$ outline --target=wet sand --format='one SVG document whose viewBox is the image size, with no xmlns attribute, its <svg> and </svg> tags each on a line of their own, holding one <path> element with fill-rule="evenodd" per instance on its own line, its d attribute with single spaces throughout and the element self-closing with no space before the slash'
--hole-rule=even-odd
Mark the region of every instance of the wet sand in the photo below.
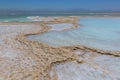
<svg viewBox="0 0 120 80">
<path fill-rule="evenodd" d="M 77 17 L 61 17 L 63 18 L 58 18 L 53 21 L 33 22 L 6 22 L 0 23 L 0 46 L 0 79 L 3 80 L 58 80 L 56 73 L 51 79 L 50 73 L 52 68 L 56 65 L 62 63 L 71 62 L 77 62 L 75 63 L 80 64 L 84 63 L 85 59 L 89 59 L 90 60 L 96 55 L 100 54 L 101 55 L 108 55 L 116 57 L 118 57 L 120 56 L 120 52 L 119 51 L 113 52 L 104 51 L 93 49 L 83 46 L 77 46 L 59 47 L 52 47 L 46 44 L 36 41 L 32 41 L 27 38 L 28 34 L 29 35 L 41 34 L 47 32 L 52 28 L 47 25 L 54 24 L 56 24 L 69 23 L 77 26 L 73 27 L 75 28 L 80 26 L 76 22 L 80 19 Z M 81 55 L 76 54 L 76 50 L 81 50 L 84 52 L 89 51 L 87 52 L 95 53 L 93 54 L 89 56 L 89 55 L 84 59 L 83 57 L 78 57 Z M 19 26 L 22 25 L 22 27 Z M 70 29 L 72 29 L 71 27 Z"/>
</svg>

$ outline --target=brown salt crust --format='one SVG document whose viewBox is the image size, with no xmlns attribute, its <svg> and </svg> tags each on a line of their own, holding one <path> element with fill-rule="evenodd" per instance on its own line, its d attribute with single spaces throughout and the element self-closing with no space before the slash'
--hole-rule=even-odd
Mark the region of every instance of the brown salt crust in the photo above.
<svg viewBox="0 0 120 80">
<path fill-rule="evenodd" d="M 0 57 L 0 78 L 3 80 L 50 80 L 49 74 L 51 67 L 55 65 L 56 64 L 64 63 L 68 61 L 75 61 L 79 63 L 82 63 L 82 60 L 80 61 L 77 60 L 77 55 L 74 54 L 73 50 L 78 49 L 86 50 L 96 52 L 98 51 L 90 48 L 89 48 L 81 46 L 62 47 L 57 47 L 57 48 L 49 46 L 49 45 L 41 43 L 37 41 L 32 41 L 28 40 L 25 36 L 33 34 L 38 34 L 49 31 L 49 28 L 43 23 L 37 23 L 37 25 L 42 25 L 42 30 L 36 33 L 37 32 L 26 33 L 28 34 L 21 33 L 15 37 L 8 39 L 7 37 L 4 41 L 6 46 L 3 46 L 3 48 L 15 50 L 16 51 L 20 53 L 15 57 L 11 59 L 12 58 L 6 57 Z M 9 24 L 13 24 L 14 23 L 7 23 Z M 14 24 L 19 24 L 20 23 L 16 23 Z M 29 24 L 33 24 L 35 23 L 31 23 Z M 24 24 L 26 24 L 25 22 Z"/>
<path fill-rule="evenodd" d="M 70 51 L 71 54 L 73 52 L 74 53 L 74 50 L 78 49 L 82 50 L 81 49 L 84 51 L 96 52 L 94 53 L 97 54 L 98 53 L 103 54 L 110 55 L 118 57 L 120 56 L 119 54 L 119 50 L 118 52 L 112 51 L 105 51 L 92 48 L 91 48 L 84 46 L 71 46 L 67 47 L 63 46 L 65 47 L 57 47 L 58 49 L 62 48 L 63 50 L 66 49 Z M 74 58 L 69 58 L 65 60 L 53 62 L 50 66 L 48 72 L 49 72 L 52 67 L 53 66 L 57 64 L 59 64 L 64 63 L 70 61 L 74 61 L 80 64 L 84 62 L 84 60 L 83 59 L 79 60 L 77 58 L 78 56 L 74 54 L 73 54 L 74 56 Z M 94 55 L 92 55 L 90 56 L 94 57 Z M 56 76 L 54 76 L 55 78 L 53 79 L 56 79 Z M 48 74 L 47 74 L 48 76 L 50 75 Z M 69 54 L 68 53 L 68 55 L 69 55 Z"/>
<path fill-rule="evenodd" d="M 20 35 L 17 39 L 20 43 L 25 43 L 25 44 L 30 46 L 32 48 L 29 50 L 33 50 L 31 52 L 33 53 L 31 54 L 35 56 L 35 58 L 38 58 L 40 67 L 40 74 L 37 74 L 42 76 L 40 77 L 45 79 L 43 80 L 46 80 L 47 77 L 49 77 L 49 74 L 48 74 L 51 68 L 54 64 L 59 64 L 64 62 L 71 61 L 75 60 L 74 53 L 73 53 L 66 49 L 56 48 L 51 47 L 45 44 L 34 41 L 30 41 L 22 37 L 22 38 L 21 37 Z M 18 40 L 21 39 L 23 40 Z"/>
<path fill-rule="evenodd" d="M 113 56 L 120 57 L 120 51 L 116 51 L 102 50 L 98 49 L 85 46 L 81 45 L 76 46 L 78 45 L 74 46 L 64 46 L 60 48 L 63 48 L 73 50 L 81 49 L 82 50 L 86 50 L 84 51 L 88 50 L 94 52 L 96 52 L 100 54 L 112 55 Z"/>
<path fill-rule="evenodd" d="M 42 27 L 42 30 L 38 32 L 28 32 L 16 34 L 16 36 L 10 37 L 12 35 L 8 34 L 1 34 L 0 37 L 2 36 L 4 38 L 3 43 L 4 41 L 4 45 L 0 45 L 0 52 L 1 53 L 0 56 L 0 79 L 5 80 L 50 80 L 49 73 L 50 70 L 53 65 L 58 64 L 69 61 L 73 61 L 76 60 L 74 53 L 67 49 L 59 48 L 55 48 L 42 43 L 36 41 L 32 41 L 28 40 L 25 36 L 33 34 L 39 34 L 45 32 L 46 32 L 50 29 L 43 23 L 39 25 L 43 26 Z M 15 56 L 9 56 L 11 55 L 4 56 L 2 55 L 6 55 L 6 52 L 1 52 L 2 51 L 4 51 L 4 49 L 9 51 L 8 52 L 12 51 L 11 50 L 16 52 L 11 54 L 14 55 L 15 53 Z M 10 23 L 10 24 L 14 25 L 11 23 Z M 35 24 L 38 25 L 40 24 Z M 26 24 L 25 22 L 24 24 Z"/>
<path fill-rule="evenodd" d="M 20 24 L 38 24 L 36 25 L 41 24 L 51 24 L 64 23 L 77 23 L 75 22 L 79 20 L 79 17 L 73 16 L 75 17 L 58 17 L 53 21 L 42 21 L 38 22 L 40 21 L 34 22 L 0 22 L 0 24 L 14 24 L 12 25 L 17 24 L 17 25 Z M 53 18 L 54 18 L 54 17 L 53 16 Z"/>
<path fill-rule="evenodd" d="M 7 45 L 9 46 L 5 48 L 16 50 L 14 51 L 20 52 L 17 56 L 17 57 L 10 59 L 12 58 L 6 57 L 0 58 L 0 76 L 1 77 L 3 76 L 5 80 L 50 80 L 49 77 L 49 72 L 51 67 L 55 64 L 61 63 L 63 62 L 76 60 L 75 59 L 74 53 L 73 53 L 66 49 L 58 48 L 54 48 L 42 43 L 35 41 L 30 41 L 26 39 L 24 35 L 21 34 L 15 37 L 16 38 L 6 39 L 5 41 L 6 47 Z"/>
<path fill-rule="evenodd" d="M 69 29 L 72 29 L 77 28 L 81 25 L 78 24 L 78 22 L 80 18 L 75 16 L 70 17 L 72 16 L 68 17 L 59 17 L 57 18 L 53 21 L 45 21 L 37 22 L 39 21 L 35 22 L 0 22 L 0 25 L 22 25 L 26 24 L 29 25 L 33 25 L 34 24 L 36 26 L 41 26 L 42 30 L 39 32 L 35 32 L 37 33 L 33 32 L 32 34 L 32 32 L 28 34 L 24 34 L 27 36 L 32 35 L 41 34 L 47 32 L 51 29 L 51 26 L 47 26 L 50 24 L 54 24 L 67 23 L 73 24 L 72 28 Z M 54 18 L 54 17 L 53 16 L 53 18 Z M 66 30 L 66 29 L 65 28 L 65 30 Z M 68 29 L 67 28 L 67 30 L 68 30 Z M 63 31 L 64 31 L 64 30 L 63 29 Z"/>
</svg>

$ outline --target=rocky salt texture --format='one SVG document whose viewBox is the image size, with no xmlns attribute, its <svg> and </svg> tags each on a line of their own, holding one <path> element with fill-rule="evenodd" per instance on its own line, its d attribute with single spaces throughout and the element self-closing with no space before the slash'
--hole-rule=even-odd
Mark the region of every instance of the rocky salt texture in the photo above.
<svg viewBox="0 0 120 80">
<path fill-rule="evenodd" d="M 32 23 L 17 23 L 13 22 L 15 23 L 1 23 L 0 28 L 0 80 L 50 80 L 49 73 L 50 69 L 54 64 L 59 63 L 70 60 L 73 60 L 74 58 L 74 54 L 70 52 L 70 51 L 66 49 L 58 48 L 51 47 L 45 44 L 35 41 L 31 41 L 26 38 L 26 35 L 37 34 L 42 33 L 48 31 L 49 31 L 49 27 L 47 27 L 45 23 Z M 58 23 L 60 22 L 56 22 L 54 23 Z M 64 21 L 63 22 L 64 24 Z"/>
<path fill-rule="evenodd" d="M 49 80 L 48 73 L 51 66 L 51 65 L 55 63 L 53 62 L 67 60 L 69 58 L 73 59 L 72 58 L 73 54 L 71 53 L 67 50 L 52 48 L 48 46 L 37 42 L 33 42 L 26 40 L 24 36 L 16 36 L 16 38 L 8 38 L 4 40 L 3 41 L 0 48 L 0 79 L 3 80 Z M 69 55 L 68 57 L 68 53 L 70 53 Z"/>
<path fill-rule="evenodd" d="M 37 34 L 44 33 L 42 32 L 47 32 L 51 29 L 48 25 L 54 24 L 58 24 L 63 23 L 61 24 L 67 23 L 65 22 L 70 23 L 74 25 L 78 25 L 76 23 L 78 19 L 79 18 L 73 17 L 61 17 L 57 18 L 53 21 L 34 22 L 18 23 L 14 22 L 10 23 L 0 23 L 0 80 L 120 80 L 119 73 L 120 67 L 119 60 L 120 60 L 119 56 L 113 55 L 114 54 L 108 55 L 107 55 L 100 53 L 98 54 L 96 50 L 89 49 L 84 47 L 84 48 L 79 46 L 65 47 L 59 47 L 55 48 L 37 41 L 31 41 L 26 38 L 26 35 Z"/>
<path fill-rule="evenodd" d="M 74 52 L 76 53 L 75 54 L 79 55 L 78 56 L 77 60 L 80 61 L 78 60 L 82 61 L 81 63 L 75 62 L 69 62 L 56 65 L 52 68 L 50 73 L 51 79 L 52 80 L 120 80 L 120 75 L 119 77 L 120 71 L 120 58 L 118 57 L 116 57 L 108 55 L 103 55 L 92 52 L 87 52 L 78 50 Z"/>
<path fill-rule="evenodd" d="M 77 19 L 75 18 L 79 18 L 74 16 L 66 17 L 46 17 L 34 16 L 30 16 L 28 17 L 27 18 L 34 21 L 45 22 L 53 22 L 51 21 L 59 22 L 63 22 L 64 21 L 69 22 L 72 21 L 73 22 Z"/>
</svg>

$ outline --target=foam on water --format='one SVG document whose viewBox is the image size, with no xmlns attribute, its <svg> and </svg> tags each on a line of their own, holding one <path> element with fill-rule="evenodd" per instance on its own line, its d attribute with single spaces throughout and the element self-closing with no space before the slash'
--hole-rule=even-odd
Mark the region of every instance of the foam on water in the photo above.
<svg viewBox="0 0 120 80">
<path fill-rule="evenodd" d="M 37 35 L 29 36 L 28 38 L 33 40 L 37 40 L 48 44 L 52 46 L 65 46 L 78 45 L 82 45 L 94 48 L 105 50 L 120 50 L 120 41 L 119 43 L 120 39 L 120 18 L 81 18 L 79 22 L 82 26 L 79 28 L 71 30 L 69 30 L 61 32 L 54 31 L 46 33 L 41 35 Z"/>
</svg>

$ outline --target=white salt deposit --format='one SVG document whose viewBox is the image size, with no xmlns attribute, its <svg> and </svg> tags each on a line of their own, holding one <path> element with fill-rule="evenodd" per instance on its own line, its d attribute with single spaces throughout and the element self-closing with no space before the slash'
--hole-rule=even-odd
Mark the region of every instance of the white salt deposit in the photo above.
<svg viewBox="0 0 120 80">
<path fill-rule="evenodd" d="M 2 50 L 4 49 L 0 50 L 0 53 L 1 57 L 14 58 L 21 54 L 22 53 L 15 51 L 17 50 L 7 49 L 9 48 L 6 49 Z"/>
<path fill-rule="evenodd" d="M 26 30 L 31 31 L 37 30 L 41 30 L 40 27 L 35 27 L 35 25 L 0 25 L 0 34 L 13 33 L 25 32 Z"/>
<path fill-rule="evenodd" d="M 49 26 L 53 27 L 49 30 L 52 31 L 60 31 L 68 29 L 71 29 L 73 26 L 73 24 L 67 23 L 64 23 L 60 24 L 52 24 L 47 26 Z"/>
<path fill-rule="evenodd" d="M 31 16 L 27 17 L 27 18 L 33 21 L 54 21 L 54 18 L 50 17 L 46 17 L 34 16 Z"/>
<path fill-rule="evenodd" d="M 81 64 L 80 64 L 73 62 L 69 62 L 62 64 L 61 64 L 54 66 L 53 70 L 51 71 L 55 71 L 50 73 L 52 74 L 51 77 L 52 75 L 51 79 L 53 79 L 53 75 L 52 77 L 53 73 L 55 76 L 55 73 L 57 77 L 55 77 L 59 80 L 120 80 L 120 75 L 119 77 L 120 71 L 120 58 L 112 57 L 111 59 L 111 56 L 104 56 L 100 55 L 102 56 L 96 56 L 98 57 L 94 58 L 92 62 L 91 61 L 89 62 L 85 62 Z"/>
</svg>

